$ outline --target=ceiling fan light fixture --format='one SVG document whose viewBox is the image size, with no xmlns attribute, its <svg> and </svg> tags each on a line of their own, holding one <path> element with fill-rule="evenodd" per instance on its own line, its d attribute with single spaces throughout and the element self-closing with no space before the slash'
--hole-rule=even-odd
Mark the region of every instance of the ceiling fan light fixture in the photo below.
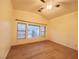
<svg viewBox="0 0 79 59">
<path fill-rule="evenodd" d="M 52 5 L 47 5 L 47 10 L 48 10 L 52 9 Z"/>
</svg>

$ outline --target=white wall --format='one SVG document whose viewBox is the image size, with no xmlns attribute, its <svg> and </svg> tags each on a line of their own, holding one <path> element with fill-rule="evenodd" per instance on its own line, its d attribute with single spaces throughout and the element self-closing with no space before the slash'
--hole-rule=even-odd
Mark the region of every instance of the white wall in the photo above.
<svg viewBox="0 0 79 59">
<path fill-rule="evenodd" d="M 11 42 L 11 29 L 12 25 L 11 27 L 12 17 L 12 9 L 11 0 L 0 0 L 0 59 L 5 59 L 10 48 Z"/>
<path fill-rule="evenodd" d="M 20 21 L 16 21 L 16 19 L 27 21 L 34 22 L 35 23 L 48 24 L 48 20 L 45 19 L 39 15 L 34 13 L 20 10 L 14 10 L 14 19 L 13 24 L 14 22 L 13 27 L 13 32 L 12 45 L 17 45 L 29 43 L 40 41 L 46 40 L 46 37 L 41 37 L 30 39 L 27 38 L 25 39 L 18 40 L 17 37 L 17 22 L 21 22 Z M 23 22 L 26 23 L 27 25 L 27 22 Z M 47 25 L 46 24 L 46 26 L 47 26 Z M 27 33 L 26 32 L 26 34 L 27 34 Z"/>
<path fill-rule="evenodd" d="M 69 14 L 68 14 L 55 18 L 50 20 L 48 26 L 48 36 L 49 40 L 53 41 L 60 44 L 64 45 L 77 50 L 78 49 L 77 44 L 78 46 L 78 37 L 77 39 L 78 35 L 77 31 L 78 33 L 77 28 L 78 22 L 77 24 L 78 20 L 78 14 L 77 13 L 79 12 L 74 12 Z"/>
</svg>

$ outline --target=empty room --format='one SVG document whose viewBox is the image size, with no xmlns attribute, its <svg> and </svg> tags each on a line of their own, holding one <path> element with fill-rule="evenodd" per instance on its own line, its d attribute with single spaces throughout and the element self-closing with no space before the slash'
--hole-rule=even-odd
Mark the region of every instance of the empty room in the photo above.
<svg viewBox="0 0 79 59">
<path fill-rule="evenodd" d="M 0 59 L 78 59 L 78 0 L 0 0 Z"/>
</svg>

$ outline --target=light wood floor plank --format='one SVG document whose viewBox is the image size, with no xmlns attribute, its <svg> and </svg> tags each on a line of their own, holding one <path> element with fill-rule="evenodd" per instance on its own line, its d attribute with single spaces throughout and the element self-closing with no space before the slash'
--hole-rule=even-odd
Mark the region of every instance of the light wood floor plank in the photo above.
<svg viewBox="0 0 79 59">
<path fill-rule="evenodd" d="M 12 47 L 7 57 L 7 59 L 78 59 L 77 55 L 78 57 L 78 55 L 77 51 L 72 49 L 59 44 L 49 41 L 45 41 L 36 43 L 30 44 L 28 44 L 17 46 Z"/>
</svg>

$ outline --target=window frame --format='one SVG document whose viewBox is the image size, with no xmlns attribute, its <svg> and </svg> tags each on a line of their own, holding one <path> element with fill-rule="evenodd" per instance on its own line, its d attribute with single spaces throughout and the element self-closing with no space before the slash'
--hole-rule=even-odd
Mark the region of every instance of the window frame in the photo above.
<svg viewBox="0 0 79 59">
<path fill-rule="evenodd" d="M 44 31 L 41 30 L 42 31 L 39 31 L 41 32 L 39 33 L 44 32 L 44 35 L 42 37 L 45 37 L 46 35 L 46 26 L 44 25 L 42 25 L 41 24 L 40 29 L 42 28 L 41 27 L 42 26 L 44 26 Z M 41 36 L 41 34 L 39 35 Z"/>
<path fill-rule="evenodd" d="M 16 35 L 18 40 L 21 39 L 26 39 L 26 34 L 27 34 L 26 30 L 27 28 L 27 24 L 22 22 L 17 22 L 17 35 Z M 24 24 L 25 26 L 25 31 L 22 31 L 18 30 L 18 24 Z M 23 38 L 18 38 L 18 32 L 25 32 L 25 37 Z"/>
<path fill-rule="evenodd" d="M 23 21 L 18 21 L 17 24 L 17 28 L 16 37 L 18 40 L 22 39 L 20 40 L 29 39 L 27 40 L 32 39 L 34 39 L 42 37 L 45 37 L 46 35 L 46 28 L 47 28 L 46 24 L 37 23 L 33 22 Z M 28 38 L 28 25 L 38 26 L 39 28 L 39 36 L 34 37 L 30 38 Z M 25 32 L 25 37 L 23 38 L 18 38 L 18 32 L 22 32 L 21 31 L 18 31 L 18 24 L 24 24 L 25 26 L 25 31 L 22 31 Z M 44 26 L 44 31 L 41 30 L 41 26 Z M 44 32 L 44 35 L 41 35 L 42 32 Z"/>
</svg>

